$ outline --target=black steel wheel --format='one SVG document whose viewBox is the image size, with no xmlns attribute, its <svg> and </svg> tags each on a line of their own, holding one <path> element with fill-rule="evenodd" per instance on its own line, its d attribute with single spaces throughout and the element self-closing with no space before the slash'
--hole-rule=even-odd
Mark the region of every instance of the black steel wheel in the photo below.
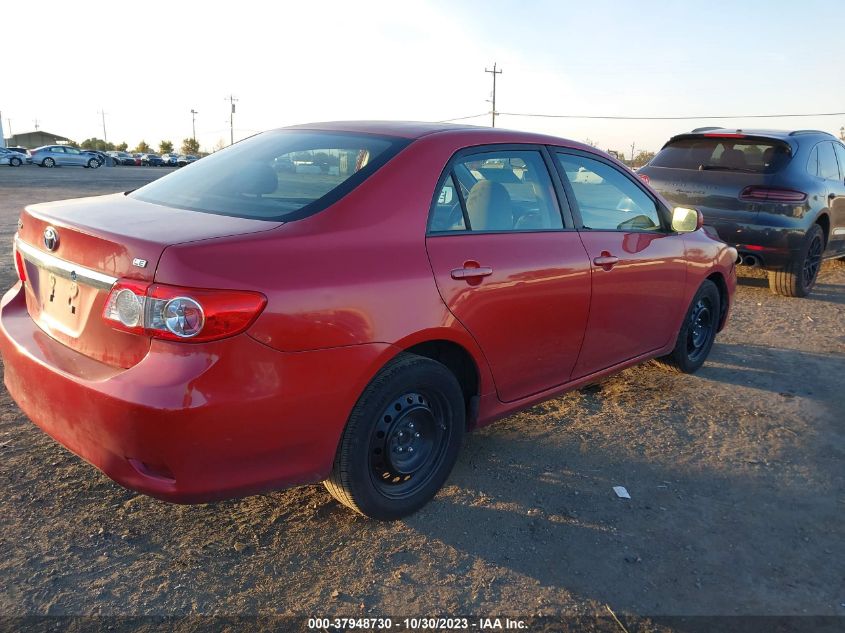
<svg viewBox="0 0 845 633">
<path fill-rule="evenodd" d="M 427 503 L 443 485 L 456 460 L 462 441 L 465 423 L 465 402 L 460 385 L 452 372 L 442 364 L 428 358 L 402 353 L 387 364 L 364 391 L 352 412 L 340 440 L 330 477 L 324 482 L 326 488 L 337 500 L 360 514 L 380 520 L 392 520 L 411 514 Z"/>
<path fill-rule="evenodd" d="M 806 297 L 815 285 L 822 262 L 822 258 L 825 246 L 825 238 L 823 230 L 818 224 L 814 224 L 807 232 L 801 251 L 795 259 L 782 269 L 768 272 L 770 290 L 776 294 L 791 297 Z"/>
<path fill-rule="evenodd" d="M 712 281 L 706 279 L 699 288 L 692 300 L 678 334 L 673 352 L 658 360 L 667 367 L 685 373 L 693 373 L 699 369 L 709 355 L 712 348 L 721 318 L 721 301 L 718 289 Z"/>
</svg>

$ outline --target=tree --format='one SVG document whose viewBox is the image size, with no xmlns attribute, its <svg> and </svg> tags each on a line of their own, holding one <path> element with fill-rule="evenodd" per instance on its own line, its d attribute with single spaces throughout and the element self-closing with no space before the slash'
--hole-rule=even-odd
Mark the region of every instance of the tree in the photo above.
<svg viewBox="0 0 845 633">
<path fill-rule="evenodd" d="M 152 153 L 152 148 L 142 139 L 137 146 L 134 151 L 137 153 Z"/>
<path fill-rule="evenodd" d="M 115 149 L 115 145 L 98 138 L 93 137 L 84 140 L 79 146 L 83 149 L 102 151 L 110 151 Z"/>
<path fill-rule="evenodd" d="M 125 142 L 123 142 L 115 146 L 116 151 L 120 151 L 124 152 L 128 150 L 128 144 Z"/>
<path fill-rule="evenodd" d="M 632 162 L 632 167 L 640 167 L 644 165 L 652 159 L 656 153 L 648 151 L 642 150 L 637 153 Z"/>
<path fill-rule="evenodd" d="M 185 138 L 182 143 L 181 150 L 183 154 L 189 154 L 194 155 L 199 152 L 199 143 L 196 139 L 190 138 Z"/>
<path fill-rule="evenodd" d="M 162 154 L 168 154 L 173 152 L 173 143 L 169 141 L 162 140 L 159 145 L 159 149 Z"/>
<path fill-rule="evenodd" d="M 215 152 L 224 149 L 227 145 L 226 139 L 220 138 L 217 143 L 213 146 L 212 151 Z"/>
</svg>

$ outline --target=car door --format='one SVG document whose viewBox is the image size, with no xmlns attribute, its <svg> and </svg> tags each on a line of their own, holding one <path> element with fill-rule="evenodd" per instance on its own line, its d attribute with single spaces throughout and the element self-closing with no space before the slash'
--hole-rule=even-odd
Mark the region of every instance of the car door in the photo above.
<svg viewBox="0 0 845 633">
<path fill-rule="evenodd" d="M 65 158 L 65 164 L 74 166 L 85 165 L 90 158 L 90 156 L 86 154 L 82 154 L 80 150 L 66 146 L 64 149 L 66 157 Z"/>
<path fill-rule="evenodd" d="M 838 163 L 839 170 L 838 179 L 829 181 L 829 192 L 828 196 L 831 225 L 830 229 L 828 251 L 841 253 L 845 251 L 845 146 L 837 142 L 832 143 Z"/>
<path fill-rule="evenodd" d="M 549 171 L 551 158 L 543 147 L 519 145 L 476 148 L 457 154 L 443 172 L 431 210 L 426 245 L 439 293 L 452 313 L 476 339 L 489 364 L 500 400 L 510 402 L 553 387 L 569 380 L 578 357 L 588 316 L 590 295 L 590 263 L 567 208 L 560 209 L 560 182 Z"/>
<path fill-rule="evenodd" d="M 685 293 L 686 271 L 685 245 L 682 236 L 671 232 L 668 211 L 628 170 L 598 156 L 574 150 L 555 151 L 556 164 L 567 192 L 580 235 L 592 265 L 592 295 L 589 318 L 583 345 L 573 377 L 581 377 L 664 347 L 677 335 L 673 329 L 686 306 L 681 304 Z"/>
</svg>

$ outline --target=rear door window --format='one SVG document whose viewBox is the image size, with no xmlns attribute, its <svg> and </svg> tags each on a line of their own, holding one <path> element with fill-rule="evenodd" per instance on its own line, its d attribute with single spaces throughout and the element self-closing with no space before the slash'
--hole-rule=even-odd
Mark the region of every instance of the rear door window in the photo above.
<svg viewBox="0 0 845 633">
<path fill-rule="evenodd" d="M 833 143 L 835 151 L 838 161 L 840 172 L 842 179 L 845 179 L 845 147 L 844 147 L 838 143 Z"/>
<path fill-rule="evenodd" d="M 451 170 L 440 190 L 432 210 L 429 228 L 431 232 L 460 231 L 488 232 L 493 231 L 537 231 L 563 229 L 563 222 L 552 180 L 542 154 L 536 150 L 503 150 L 467 154 L 453 161 Z"/>
<path fill-rule="evenodd" d="M 679 169 L 740 171 L 756 173 L 774 173 L 784 167 L 790 159 L 790 152 L 787 144 L 773 140 L 769 142 L 764 140 L 754 139 L 714 137 L 689 137 L 670 141 L 649 163 L 649 167 L 663 167 Z"/>
<path fill-rule="evenodd" d="M 827 180 L 840 180 L 839 170 L 835 153 L 834 147 L 832 142 L 824 142 L 817 145 L 818 151 L 818 175 Z"/>
</svg>

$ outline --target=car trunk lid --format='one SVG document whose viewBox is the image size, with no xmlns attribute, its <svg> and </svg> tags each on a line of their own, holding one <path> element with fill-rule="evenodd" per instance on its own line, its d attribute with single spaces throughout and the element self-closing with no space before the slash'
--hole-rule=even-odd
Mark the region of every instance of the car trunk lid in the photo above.
<svg viewBox="0 0 845 633">
<path fill-rule="evenodd" d="M 87 356 L 115 367 L 129 367 L 140 361 L 149 349 L 150 338 L 113 329 L 101 317 L 112 284 L 119 279 L 130 279 L 142 282 L 153 282 L 157 264 L 163 251 L 170 245 L 274 229 L 281 223 L 202 213 L 144 202 L 119 194 L 106 196 L 64 201 L 29 206 L 22 214 L 16 239 L 17 249 L 24 261 L 26 298 L 29 314 L 40 328 L 57 341 Z"/>
</svg>

